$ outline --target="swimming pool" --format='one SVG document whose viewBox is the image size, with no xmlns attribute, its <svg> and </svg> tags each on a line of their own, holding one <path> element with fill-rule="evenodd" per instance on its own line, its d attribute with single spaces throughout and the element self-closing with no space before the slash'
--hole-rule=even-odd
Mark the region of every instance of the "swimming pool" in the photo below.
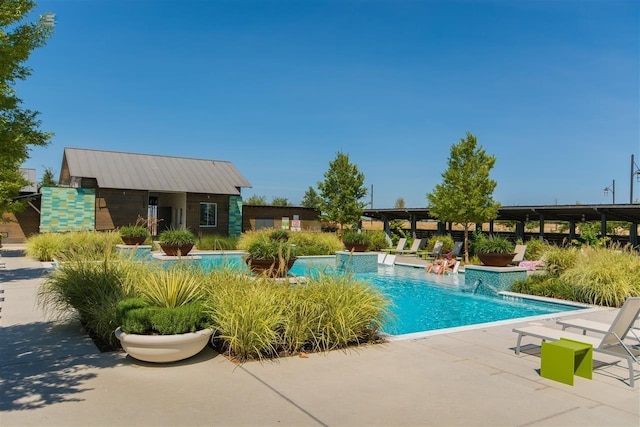
<svg viewBox="0 0 640 427">
<path fill-rule="evenodd" d="M 545 302 L 531 299 L 507 297 L 500 295 L 492 295 L 476 294 L 466 289 L 463 276 L 458 280 L 444 282 L 441 276 L 427 276 L 422 268 L 379 265 L 377 273 L 362 273 L 354 274 L 355 278 L 366 281 L 386 295 L 392 303 L 393 318 L 388 319 L 382 331 L 391 335 L 402 335 L 485 323 L 565 312 L 586 308 L 579 305 Z M 305 257 L 298 259 L 289 273 L 298 276 L 309 276 L 322 271 L 335 272 L 335 257 Z M 245 268 L 241 255 L 223 257 L 215 256 L 203 256 L 202 264 L 205 269 L 219 268 L 225 264 L 233 268 Z"/>
</svg>

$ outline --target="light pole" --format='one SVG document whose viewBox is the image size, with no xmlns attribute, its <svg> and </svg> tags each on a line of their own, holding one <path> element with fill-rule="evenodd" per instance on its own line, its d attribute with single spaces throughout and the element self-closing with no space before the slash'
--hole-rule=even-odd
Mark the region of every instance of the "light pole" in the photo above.
<svg viewBox="0 0 640 427">
<path fill-rule="evenodd" d="M 631 164 L 630 185 L 630 204 L 633 204 L 633 199 L 634 193 L 633 194 L 634 179 L 634 175 L 637 179 L 639 183 L 640 181 L 640 169 L 637 165 L 634 160 L 634 156 L 632 153 L 631 158 Z"/>
<path fill-rule="evenodd" d="M 609 191 L 611 191 L 612 195 L 612 204 L 615 204 L 615 178 L 612 183 L 611 187 L 606 187 L 603 189 L 605 197 L 606 196 L 607 196 Z"/>
</svg>

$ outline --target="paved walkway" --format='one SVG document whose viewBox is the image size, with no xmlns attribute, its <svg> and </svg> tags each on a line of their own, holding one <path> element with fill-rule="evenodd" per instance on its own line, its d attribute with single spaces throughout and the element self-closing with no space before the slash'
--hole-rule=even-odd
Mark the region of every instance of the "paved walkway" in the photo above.
<svg viewBox="0 0 640 427">
<path fill-rule="evenodd" d="M 592 382 L 578 377 L 573 387 L 541 378 L 537 372 L 540 362 L 538 345 L 529 345 L 529 354 L 514 355 L 516 336 L 509 325 L 482 328 L 323 354 L 313 354 L 307 359 L 295 357 L 238 366 L 208 348 L 192 359 L 169 365 L 156 365 L 138 362 L 119 352 L 100 353 L 75 322 L 60 324 L 49 321 L 35 305 L 35 292 L 46 273 L 41 264 L 23 256 L 19 246 L 6 245 L 2 250 L 7 269 L 0 269 L 0 289 L 4 291 L 0 314 L 1 426 L 372 426 L 638 426 L 640 422 L 640 388 L 631 389 L 621 378 L 626 374 L 625 364 L 596 368 Z M 617 310 L 605 309 L 582 316 L 601 321 L 611 321 Z"/>
</svg>

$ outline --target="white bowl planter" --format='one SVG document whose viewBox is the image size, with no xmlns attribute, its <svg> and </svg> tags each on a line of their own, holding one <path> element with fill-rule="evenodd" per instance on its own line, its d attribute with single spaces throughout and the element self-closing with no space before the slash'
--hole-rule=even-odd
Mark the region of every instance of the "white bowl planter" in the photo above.
<svg viewBox="0 0 640 427">
<path fill-rule="evenodd" d="M 136 359 L 149 362 L 162 363 L 172 362 L 182 360 L 193 356 L 200 352 L 207 344 L 209 337 L 213 334 L 213 329 L 205 329 L 191 333 L 172 335 L 149 335 L 127 334 L 119 328 L 115 332 L 116 337 L 119 339 L 124 350 L 132 357 Z"/>
</svg>

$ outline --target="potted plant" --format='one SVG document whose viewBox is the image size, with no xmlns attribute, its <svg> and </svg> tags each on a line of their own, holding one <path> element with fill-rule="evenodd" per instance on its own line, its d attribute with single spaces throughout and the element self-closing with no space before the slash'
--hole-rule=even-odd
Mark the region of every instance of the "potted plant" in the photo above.
<svg viewBox="0 0 640 427">
<path fill-rule="evenodd" d="M 343 243 L 348 251 L 359 252 L 363 252 L 367 250 L 370 243 L 370 239 L 368 235 L 360 230 L 355 228 L 346 230 L 343 234 L 342 239 Z"/>
<path fill-rule="evenodd" d="M 123 300 L 118 303 L 116 316 L 120 326 L 116 329 L 115 334 L 124 349 L 131 357 L 143 361 L 161 363 L 172 362 L 185 359 L 198 353 L 206 346 L 213 331 L 210 327 L 210 316 L 204 305 L 204 292 L 197 277 L 187 270 L 175 269 L 156 269 L 142 279 L 138 290 L 140 296 Z"/>
<path fill-rule="evenodd" d="M 196 241 L 195 237 L 191 231 L 184 229 L 168 229 L 161 232 L 159 236 L 159 240 L 160 246 L 166 255 L 171 256 L 185 256 L 191 251 Z"/>
<path fill-rule="evenodd" d="M 258 274 L 264 274 L 271 278 L 286 277 L 296 260 L 294 246 L 288 243 L 288 232 L 281 230 L 275 230 L 268 234 L 261 234 L 248 244 L 246 251 L 245 261 L 253 273 Z"/>
<path fill-rule="evenodd" d="M 484 265 L 498 267 L 504 267 L 509 265 L 515 256 L 514 249 L 515 245 L 507 239 L 499 236 L 495 236 L 487 237 L 481 233 L 477 233 L 473 245 L 474 251 L 480 260 Z"/>
<path fill-rule="evenodd" d="M 118 231 L 123 242 L 127 245 L 139 245 L 143 244 L 150 235 L 149 231 L 145 226 L 139 225 L 127 225 L 119 228 Z"/>
</svg>

